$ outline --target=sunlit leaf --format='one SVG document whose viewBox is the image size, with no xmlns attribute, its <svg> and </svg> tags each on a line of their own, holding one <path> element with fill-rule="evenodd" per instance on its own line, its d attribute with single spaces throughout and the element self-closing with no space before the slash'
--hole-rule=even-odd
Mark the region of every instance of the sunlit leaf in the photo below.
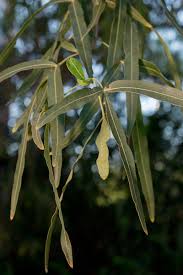
<svg viewBox="0 0 183 275">
<path fill-rule="evenodd" d="M 68 69 L 71 73 L 71 74 L 75 76 L 75 78 L 81 80 L 85 80 L 84 72 L 82 66 L 82 64 L 75 58 L 71 58 L 67 60 L 66 63 Z"/>
<path fill-rule="evenodd" d="M 73 268 L 73 261 L 72 248 L 68 233 L 67 232 L 65 229 L 66 228 L 62 226 L 61 235 L 61 236 L 60 240 L 62 249 L 66 259 L 70 267 Z"/>
</svg>

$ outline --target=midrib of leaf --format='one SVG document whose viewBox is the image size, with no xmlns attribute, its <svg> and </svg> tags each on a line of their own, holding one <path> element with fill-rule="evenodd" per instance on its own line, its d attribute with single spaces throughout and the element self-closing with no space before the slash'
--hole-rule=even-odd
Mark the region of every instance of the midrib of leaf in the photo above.
<svg viewBox="0 0 183 275">
<path fill-rule="evenodd" d="M 72 1 L 73 8 L 75 15 L 76 20 L 79 32 L 80 40 L 83 46 L 84 56 L 85 56 L 85 60 L 88 64 L 88 59 L 87 58 L 85 46 L 83 42 L 81 28 L 80 30 L 80 25 L 78 20 L 75 4 L 75 0 Z M 87 63 L 88 67 L 90 67 L 89 64 L 88 65 Z"/>
</svg>

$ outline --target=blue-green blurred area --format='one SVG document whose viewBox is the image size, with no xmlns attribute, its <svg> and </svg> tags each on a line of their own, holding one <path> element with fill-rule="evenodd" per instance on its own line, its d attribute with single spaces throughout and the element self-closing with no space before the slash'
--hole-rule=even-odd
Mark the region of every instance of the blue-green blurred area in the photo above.
<svg viewBox="0 0 183 275">
<path fill-rule="evenodd" d="M 110 176 L 106 182 L 101 181 L 98 175 L 96 165 L 97 152 L 94 138 L 86 148 L 83 158 L 76 167 L 74 177 L 65 195 L 63 206 L 66 227 L 73 245 L 74 263 L 74 271 L 70 270 L 64 258 L 60 245 L 60 228 L 58 222 L 52 242 L 49 269 L 49 274 L 106 275 L 158 275 L 162 274 L 171 275 L 183 275 L 183 122 L 183 116 L 181 110 L 168 104 L 142 97 L 142 104 L 148 137 L 156 202 L 156 220 L 153 225 L 148 221 L 149 236 L 145 236 L 141 229 L 135 209 L 130 196 L 127 181 L 123 179 L 123 166 L 114 140 L 110 139 Z M 16 215 L 13 222 L 9 222 L 10 199 L 13 177 L 17 156 L 17 151 L 20 140 L 20 134 L 12 135 L 11 130 L 15 122 L 30 101 L 32 90 L 26 95 L 11 101 L 26 74 L 23 73 L 2 84 L 0 88 L 0 235 L 0 275 L 37 274 L 44 274 L 44 246 L 47 232 L 55 207 L 54 198 L 42 152 L 38 151 L 31 140 L 28 148 L 23 183 Z M 66 9 L 66 5 L 62 6 L 55 5 L 48 8 L 38 16 L 27 31 L 18 39 L 13 52 L 4 65 L 0 69 L 19 62 L 40 57 L 53 42 L 61 20 Z M 46 1 L 20 0 L 0 0 L 0 50 L 18 30 L 26 18 Z M 149 11 L 149 19 L 167 42 L 175 58 L 182 79 L 183 73 L 183 39 L 171 25 L 165 16 L 159 1 L 144 1 Z M 97 48 L 94 52 L 93 66 L 96 76 L 100 78 L 104 71 L 107 51 L 101 43 L 101 38 L 107 43 L 109 39 L 109 29 L 111 22 L 111 10 L 107 9 L 101 20 L 101 24 L 91 35 L 93 46 L 97 36 Z M 145 48 L 145 57 L 158 65 L 166 76 L 171 79 L 167 61 L 160 44 L 153 33 L 148 33 Z M 73 143 L 64 153 L 63 173 L 61 183 L 65 181 L 71 166 L 81 150 L 83 143 L 83 137 L 89 134 L 95 125 L 95 120 L 88 124 L 84 134 Z M 181 0 L 166 0 L 167 6 L 175 14 L 178 24 L 183 27 L 183 4 Z M 121 95 L 114 99 L 114 106 L 121 118 L 121 122 L 126 126 L 125 109 L 125 96 Z M 67 113 L 66 124 L 71 128 L 79 114 L 75 110 Z M 90 21 L 91 7 L 89 1 L 81 1 L 86 12 L 86 22 Z M 66 90 L 72 83 L 68 81 L 70 76 L 64 67 L 63 76 Z"/>
</svg>

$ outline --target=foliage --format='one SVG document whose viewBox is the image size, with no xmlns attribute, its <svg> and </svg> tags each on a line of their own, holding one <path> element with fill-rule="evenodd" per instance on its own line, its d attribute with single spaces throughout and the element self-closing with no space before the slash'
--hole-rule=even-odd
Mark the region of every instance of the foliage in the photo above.
<svg viewBox="0 0 183 275">
<path fill-rule="evenodd" d="M 56 40 L 40 60 L 27 61 L 6 69 L 0 73 L 0 82 L 5 80 L 22 71 L 33 70 L 23 83 L 21 88 L 21 93 L 25 93 L 27 88 L 35 82 L 37 86 L 34 93 L 30 104 L 17 122 L 13 129 L 14 133 L 23 126 L 22 140 L 19 151 L 11 199 L 11 206 L 10 219 L 14 218 L 21 186 L 25 162 L 25 157 L 27 142 L 32 139 L 39 149 L 44 150 L 44 155 L 49 172 L 49 177 L 54 193 L 56 207 L 48 233 L 45 250 L 45 270 L 48 271 L 48 261 L 52 234 L 57 215 L 59 216 L 61 227 L 61 246 L 69 265 L 73 267 L 72 249 L 69 237 L 66 231 L 61 207 L 64 193 L 68 184 L 72 180 L 74 165 L 59 196 L 59 186 L 62 167 L 62 150 L 68 146 L 80 135 L 84 133 L 87 122 L 91 120 L 95 114 L 101 111 L 100 117 L 98 122 L 101 126 L 96 142 L 99 152 L 97 163 L 99 173 L 102 179 L 106 179 L 109 173 L 109 163 L 107 142 L 110 136 L 107 129 L 111 129 L 112 134 L 118 144 L 126 176 L 128 180 L 131 194 L 144 232 L 148 235 L 138 184 L 137 170 L 151 221 L 155 219 L 154 195 L 149 160 L 147 140 L 145 133 L 139 95 L 146 95 L 163 101 L 167 101 L 177 106 L 183 107 L 183 97 L 180 87 L 180 78 L 177 72 L 176 65 L 169 49 L 162 37 L 144 17 L 141 10 L 127 1 L 93 1 L 93 13 L 90 25 L 86 25 L 81 4 L 78 0 L 72 1 L 60 1 L 50 2 L 34 13 L 25 23 L 14 39 L 7 45 L 0 55 L 1 64 L 7 59 L 18 37 L 24 32 L 36 15 L 49 5 L 57 3 L 69 5 L 63 19 Z M 113 9 L 113 18 L 109 41 L 109 45 L 103 43 L 108 50 L 106 61 L 106 70 L 102 82 L 94 78 L 92 67 L 92 48 L 89 35 L 91 31 L 96 25 L 100 25 L 100 17 L 107 8 Z M 159 39 L 169 63 L 172 78 L 168 80 L 154 63 L 143 59 L 141 27 L 155 32 Z M 126 97 L 128 126 L 126 134 L 111 102 L 110 95 L 117 92 L 126 92 Z M 60 68 L 66 63 L 71 74 L 76 78 L 77 84 L 69 91 L 69 95 L 65 95 Z M 69 133 L 65 133 L 65 120 L 64 115 L 67 111 L 77 108 L 83 108 L 77 121 Z M 146 74 L 158 77 L 166 86 L 147 81 L 140 80 L 142 72 Z M 66 49 L 69 53 L 65 59 L 59 60 L 61 49 Z M 177 29 L 177 24 L 171 14 L 167 12 L 168 17 Z M 42 140 L 41 127 L 45 126 L 44 133 L 44 144 Z M 40 78 L 35 79 L 35 69 Z M 83 149 L 76 162 L 80 159 L 83 153 Z M 67 35 L 72 29 L 72 37 Z M 90 137 L 87 138 L 86 144 L 90 141 Z M 94 129 L 92 136 L 96 130 Z"/>
</svg>

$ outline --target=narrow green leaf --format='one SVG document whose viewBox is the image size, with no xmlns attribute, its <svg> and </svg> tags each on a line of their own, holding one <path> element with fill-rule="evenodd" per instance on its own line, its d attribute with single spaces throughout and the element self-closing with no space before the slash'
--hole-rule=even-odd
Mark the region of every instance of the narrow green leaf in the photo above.
<svg viewBox="0 0 183 275">
<path fill-rule="evenodd" d="M 86 33 L 85 33 L 82 38 L 83 40 L 85 36 L 97 25 L 102 14 L 104 10 L 106 5 L 103 1 L 103 0 L 99 1 L 98 3 L 94 3 L 93 6 L 92 18 L 90 24 L 88 25 Z"/>
<path fill-rule="evenodd" d="M 107 68 L 110 69 L 113 65 L 117 63 L 122 59 L 123 51 L 123 37 L 124 23 L 126 12 L 126 5 L 124 1 L 123 0 L 119 0 L 119 5 L 117 5 L 114 15 L 112 24 L 111 28 L 109 46 L 108 51 L 107 64 Z"/>
<path fill-rule="evenodd" d="M 45 244 L 45 272 L 48 273 L 48 267 L 49 259 L 50 251 L 51 241 L 53 233 L 53 231 L 55 227 L 57 218 L 58 210 L 59 209 L 56 209 L 51 219 L 50 225 L 49 228 L 47 235 L 46 241 Z"/>
<path fill-rule="evenodd" d="M 140 59 L 139 62 L 139 67 L 141 72 L 146 73 L 153 76 L 158 77 L 160 79 L 166 84 L 172 87 L 175 87 L 174 84 L 165 77 L 157 66 L 153 63 L 149 61 L 142 59 Z"/>
<path fill-rule="evenodd" d="M 132 22 L 132 19 L 128 16 L 127 15 L 125 25 L 124 40 L 125 64 L 125 69 L 124 78 L 127 80 L 135 80 L 139 79 L 139 45 L 138 30 L 135 22 Z M 134 94 L 127 94 L 126 98 L 127 112 L 127 132 L 128 136 L 130 136 L 136 119 L 137 111 L 138 96 Z"/>
<path fill-rule="evenodd" d="M 130 4 L 130 9 L 129 11 L 133 19 L 137 21 L 143 25 L 145 27 L 151 30 L 153 29 L 153 26 L 139 13 L 137 9 L 136 9 L 131 5 Z"/>
<path fill-rule="evenodd" d="M 64 98 L 62 102 L 50 108 L 41 118 L 37 127 L 40 128 L 45 125 L 45 124 L 50 122 L 56 118 L 58 116 L 72 109 L 79 108 L 86 104 L 87 103 L 93 100 L 97 97 L 102 94 L 103 91 L 101 89 L 97 88 L 91 89 L 87 89 L 85 88 L 70 95 Z"/>
<path fill-rule="evenodd" d="M 166 101 L 167 101 L 174 105 L 181 107 L 183 107 L 183 94 L 181 90 L 167 86 L 160 85 L 155 83 L 152 83 L 147 81 L 135 80 L 121 80 L 113 82 L 109 85 L 109 88 L 104 89 L 104 92 L 111 93 L 119 92 L 123 91 L 128 93 L 132 93 L 145 95 L 159 100 Z"/>
<path fill-rule="evenodd" d="M 29 70 L 38 69 L 53 68 L 57 65 L 55 63 L 41 59 L 40 60 L 36 60 L 24 62 L 13 66 L 6 69 L 1 72 L 0 73 L 0 83 L 16 74 L 20 72 Z"/>
<path fill-rule="evenodd" d="M 69 132 L 65 137 L 62 144 L 62 148 L 65 148 L 70 144 L 83 132 L 86 127 L 87 124 L 97 112 L 99 108 L 98 99 L 97 97 L 93 102 L 94 103 L 89 103 L 84 106 L 77 121 L 74 124 L 74 125 Z"/>
<path fill-rule="evenodd" d="M 29 26 L 32 21 L 33 21 L 36 16 L 37 15 L 43 11 L 44 9 L 50 5 L 59 3 L 70 2 L 69 0 L 52 0 L 44 5 L 38 9 L 31 15 L 28 18 L 24 23 L 20 30 L 17 33 L 13 39 L 9 42 L 1 53 L 0 56 L 0 65 L 4 63 L 4 62 L 8 57 L 12 51 L 17 40 L 26 30 Z"/>
<path fill-rule="evenodd" d="M 110 138 L 110 131 L 108 123 L 105 117 L 104 115 L 100 131 L 97 137 L 96 141 L 96 145 L 98 149 L 99 153 L 96 162 L 98 169 L 100 177 L 104 180 L 106 180 L 109 174 L 109 151 L 107 143 Z"/>
<path fill-rule="evenodd" d="M 75 78 L 81 80 L 85 80 L 84 72 L 82 66 L 82 64 L 75 58 L 71 58 L 67 60 L 66 63 L 68 69 Z"/>
<path fill-rule="evenodd" d="M 44 155 L 49 172 L 49 178 L 52 185 L 53 190 L 55 198 L 56 205 L 58 210 L 59 216 L 60 221 L 62 228 L 61 236 L 66 233 L 62 211 L 61 206 L 61 202 L 58 193 L 55 183 L 52 166 L 51 163 L 50 153 L 49 146 L 49 128 L 47 124 L 45 131 L 44 140 L 44 145 L 45 149 L 44 151 Z M 72 253 L 72 249 L 70 241 L 67 234 L 67 236 L 66 236 L 65 234 L 64 238 L 68 238 L 64 240 L 64 244 L 62 243 L 61 243 L 64 254 L 68 263 L 71 267 L 73 266 Z M 55 210 L 55 215 L 57 215 L 56 211 Z"/>
<path fill-rule="evenodd" d="M 142 205 L 140 195 L 138 188 L 137 181 L 135 165 L 133 155 L 130 148 L 127 143 L 125 134 L 120 122 L 107 96 L 106 98 L 106 102 L 107 116 L 111 130 L 118 144 L 120 151 L 126 174 L 128 179 L 131 195 L 135 205 L 142 227 L 145 233 L 148 234 L 145 219 Z"/>
<path fill-rule="evenodd" d="M 176 19 L 173 14 L 173 13 L 169 11 L 164 0 L 160 0 L 161 3 L 164 9 L 166 15 L 169 20 L 172 24 L 183 37 L 183 29 L 179 25 L 176 20 Z"/>
<path fill-rule="evenodd" d="M 12 133 L 16 133 L 19 128 L 23 125 L 24 125 L 27 115 L 27 111 L 29 110 L 26 109 L 21 116 L 17 119 L 15 124 L 13 128 L 12 129 Z"/>
<path fill-rule="evenodd" d="M 73 261 L 72 248 L 68 233 L 67 232 L 65 229 L 66 228 L 62 226 L 61 235 L 61 236 L 60 240 L 62 249 L 66 259 L 70 267 L 73 268 Z"/>
<path fill-rule="evenodd" d="M 92 67 L 92 56 L 90 42 L 89 40 L 89 36 L 87 35 L 82 39 L 83 36 L 86 32 L 87 31 L 87 27 L 84 18 L 83 11 L 81 5 L 78 0 L 73 0 L 69 7 L 70 17 L 72 25 L 74 36 L 75 43 L 80 56 L 82 61 L 83 61 L 84 65 L 85 66 L 89 77 L 91 77 L 93 76 Z"/>
<path fill-rule="evenodd" d="M 36 93 L 33 97 L 29 107 L 28 108 L 28 112 L 26 115 L 25 119 L 23 132 L 22 139 L 21 143 L 19 147 L 18 157 L 15 170 L 14 179 L 11 197 L 11 203 L 10 216 L 10 220 L 13 220 L 15 214 L 19 196 L 20 191 L 22 182 L 22 178 L 25 164 L 25 156 L 27 145 L 27 144 L 29 137 L 29 122 L 32 112 L 33 107 L 36 101 Z"/>
<path fill-rule="evenodd" d="M 64 118 L 62 116 L 62 122 L 60 122 L 58 117 L 56 117 L 51 123 L 51 128 L 52 148 L 52 164 L 54 168 L 56 187 L 60 186 L 59 185 L 61 172 L 62 164 L 62 155 L 61 146 L 64 136 L 64 129 L 63 120 Z M 48 106 L 54 106 L 62 102 L 64 98 L 64 93 L 61 75 L 59 66 L 54 71 L 50 71 L 49 73 L 48 80 Z"/>
<path fill-rule="evenodd" d="M 142 114 L 141 109 L 140 101 L 138 98 L 138 110 L 136 122 L 132 132 L 133 148 L 134 148 L 136 163 L 141 184 L 143 193 L 145 198 L 151 222 L 154 222 L 155 216 L 155 208 L 154 195 L 150 165 L 150 161 L 148 147 L 148 143 L 144 127 Z"/>
</svg>

